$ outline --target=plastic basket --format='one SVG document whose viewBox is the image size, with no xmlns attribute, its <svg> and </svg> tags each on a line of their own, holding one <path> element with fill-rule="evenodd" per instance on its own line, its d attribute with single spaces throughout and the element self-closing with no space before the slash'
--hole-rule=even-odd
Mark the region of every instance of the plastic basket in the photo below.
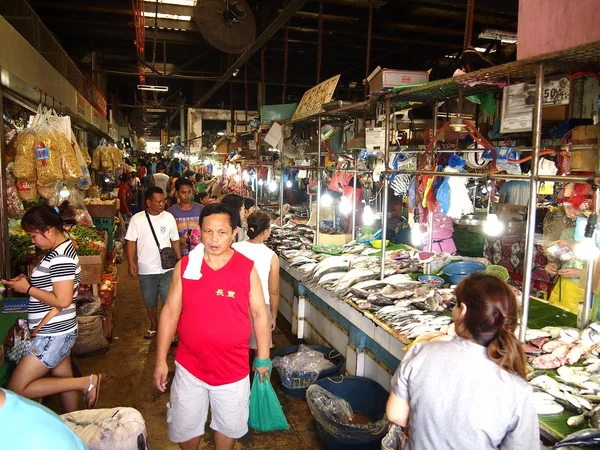
<svg viewBox="0 0 600 450">
<path fill-rule="evenodd" d="M 100 290 L 99 292 L 99 296 L 101 301 L 102 307 L 112 308 L 113 302 L 114 304 L 115 291 L 113 290 Z"/>
<path fill-rule="evenodd" d="M 335 350 L 328 347 L 317 345 L 309 345 L 308 347 L 323 353 L 325 357 L 335 364 L 333 368 L 320 372 L 317 378 L 317 380 L 325 377 L 334 376 L 345 372 L 345 357 Z M 283 385 L 280 378 L 279 383 L 283 391 L 287 394 L 297 398 L 306 398 L 306 388 L 316 380 L 311 380 L 315 372 L 295 372 L 293 379 L 294 388 L 289 388 Z M 287 347 L 274 352 L 273 357 L 279 356 L 282 357 L 297 352 L 299 348 L 298 344 L 293 346 Z"/>
</svg>

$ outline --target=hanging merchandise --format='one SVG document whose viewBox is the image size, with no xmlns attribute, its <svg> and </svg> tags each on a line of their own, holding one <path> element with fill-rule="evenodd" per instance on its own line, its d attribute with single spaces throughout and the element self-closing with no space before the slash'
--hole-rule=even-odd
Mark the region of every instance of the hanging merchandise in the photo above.
<svg viewBox="0 0 600 450">
<path fill-rule="evenodd" d="M 16 140 L 15 146 L 16 150 L 14 174 L 17 179 L 23 182 L 35 182 L 37 177 L 36 164 L 36 155 L 34 150 L 35 146 L 35 131 L 31 128 L 29 128 L 20 133 Z"/>
<path fill-rule="evenodd" d="M 443 182 L 448 184 L 440 195 L 443 196 L 447 195 L 449 200 L 447 203 L 447 210 L 441 214 L 457 219 L 464 215 L 472 213 L 474 209 L 466 186 L 468 179 L 460 177 L 447 177 Z M 456 155 L 453 155 L 450 160 L 449 166 L 444 169 L 444 172 L 453 173 L 464 172 L 465 161 Z M 449 193 L 445 191 L 448 187 Z M 441 190 L 444 184 L 442 184 Z"/>
<path fill-rule="evenodd" d="M 6 170 L 6 178 L 7 198 L 7 202 L 8 214 L 11 216 L 18 216 L 24 213 L 24 208 L 21 200 L 18 193 L 17 188 L 15 184 L 15 179 L 11 172 L 14 166 L 14 163 L 10 163 Z"/>
<path fill-rule="evenodd" d="M 377 158 L 374 165 L 373 172 L 373 177 L 374 181 L 378 181 L 380 179 L 381 175 L 385 169 L 384 158 L 383 152 L 379 152 L 375 154 Z"/>
<path fill-rule="evenodd" d="M 334 173 L 330 181 L 328 186 L 331 191 L 335 192 L 342 193 L 352 178 L 352 174 L 346 171 L 343 171 L 338 169 Z"/>
<path fill-rule="evenodd" d="M 496 147 L 496 167 L 498 171 L 505 171 L 510 174 L 521 174 L 520 164 L 511 163 L 510 161 L 517 161 L 521 158 L 519 153 L 516 148 L 511 146 L 512 147 Z M 481 155 L 481 160 L 486 161 L 493 161 L 492 151 L 486 148 Z"/>
</svg>

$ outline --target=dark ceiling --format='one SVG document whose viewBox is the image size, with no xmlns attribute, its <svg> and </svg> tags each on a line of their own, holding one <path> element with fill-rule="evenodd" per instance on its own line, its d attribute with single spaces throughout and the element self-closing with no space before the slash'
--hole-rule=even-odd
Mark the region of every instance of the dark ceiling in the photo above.
<svg viewBox="0 0 600 450">
<path fill-rule="evenodd" d="M 163 104 L 177 105 L 184 101 L 188 105 L 194 105 L 238 57 L 212 48 L 201 35 L 193 19 L 189 22 L 160 19 L 155 33 L 155 18 L 146 18 L 145 39 L 145 62 L 161 73 L 166 58 L 167 72 L 175 70 L 169 77 L 148 75 L 146 82 L 169 85 L 169 93 L 157 95 L 148 93 L 142 97 L 136 87 L 139 83 L 132 2 L 127 0 L 31 0 L 30 4 L 46 26 L 57 38 L 70 56 L 85 74 L 92 72 L 91 51 L 95 52 L 95 70 L 106 80 L 109 104 L 137 105 L 163 99 Z M 370 70 L 378 66 L 403 69 L 433 69 L 430 80 L 452 75 L 454 60 L 445 56 L 462 52 L 466 17 L 467 0 L 391 0 L 373 2 L 373 13 Z M 336 94 L 337 99 L 362 100 L 365 92 L 361 82 L 365 79 L 369 9 L 369 0 L 323 0 L 321 81 L 339 73 L 341 77 Z M 289 20 L 288 36 L 289 48 L 286 102 L 298 101 L 306 90 L 317 83 L 320 1 L 310 0 Z M 517 24 L 518 0 L 472 0 L 475 5 L 473 32 L 473 46 L 488 46 L 492 42 L 478 39 L 478 33 L 487 28 L 516 32 Z M 282 103 L 285 33 L 284 26 L 267 42 L 264 54 L 266 90 L 266 104 Z M 211 97 L 203 106 L 229 108 L 232 102 L 235 109 L 245 109 L 244 74 L 242 70 Z M 248 0 L 256 21 L 257 37 L 287 4 L 287 0 Z M 256 110 L 258 85 L 261 80 L 261 50 L 249 60 L 247 67 L 249 109 Z M 160 5 L 159 11 L 193 16 L 192 7 Z M 155 3 L 146 2 L 146 11 L 154 11 Z M 122 110 L 127 114 L 133 110 L 130 106 L 122 106 Z M 500 56 L 505 52 L 497 52 L 490 57 Z"/>
</svg>

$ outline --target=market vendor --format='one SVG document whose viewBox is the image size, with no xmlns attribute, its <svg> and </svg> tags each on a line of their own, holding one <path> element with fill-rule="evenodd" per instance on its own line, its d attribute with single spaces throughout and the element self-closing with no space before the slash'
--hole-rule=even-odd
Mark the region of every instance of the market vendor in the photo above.
<svg viewBox="0 0 600 450">
<path fill-rule="evenodd" d="M 452 237 L 454 230 L 454 223 L 451 217 L 442 215 L 440 204 L 437 204 L 433 212 L 433 232 L 432 251 L 437 252 L 444 252 L 452 254 L 456 252 L 456 246 Z M 420 216 L 425 222 L 420 224 L 422 233 L 422 241 L 424 246 L 426 247 L 429 237 L 429 233 L 425 225 L 427 222 L 428 212 L 419 205 Z M 411 215 L 409 213 L 409 222 L 412 226 L 419 225 L 410 223 L 411 219 Z"/>
</svg>

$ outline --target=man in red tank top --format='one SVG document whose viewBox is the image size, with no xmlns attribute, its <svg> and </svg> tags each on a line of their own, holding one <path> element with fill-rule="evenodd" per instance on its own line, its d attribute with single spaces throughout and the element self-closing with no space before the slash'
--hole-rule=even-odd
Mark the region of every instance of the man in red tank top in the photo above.
<svg viewBox="0 0 600 450">
<path fill-rule="evenodd" d="M 222 204 L 211 204 L 203 209 L 200 219 L 203 247 L 199 246 L 178 262 L 175 268 L 168 296 L 161 313 L 157 338 L 157 350 L 154 377 L 155 386 L 163 393 L 166 389 L 168 370 L 166 357 L 176 330 L 180 338 L 175 357 L 175 376 L 171 387 L 167 415 L 169 438 L 185 450 L 198 448 L 200 437 L 204 433 L 209 405 L 211 410 L 211 427 L 215 432 L 216 450 L 232 450 L 236 441 L 248 432 L 249 397 L 250 391 L 248 362 L 249 351 L 248 342 L 251 330 L 249 311 L 253 318 L 258 347 L 258 359 L 269 360 L 269 320 L 260 280 L 252 261 L 230 248 L 236 233 L 237 212 Z M 268 375 L 269 367 L 256 368 L 261 380 Z"/>
</svg>

